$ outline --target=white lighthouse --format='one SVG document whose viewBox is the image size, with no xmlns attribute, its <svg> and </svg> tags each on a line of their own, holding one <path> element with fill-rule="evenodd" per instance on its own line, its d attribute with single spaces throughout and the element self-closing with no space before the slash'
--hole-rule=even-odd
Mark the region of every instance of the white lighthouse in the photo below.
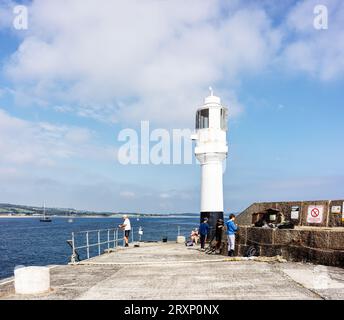
<svg viewBox="0 0 344 320">
<path fill-rule="evenodd" d="M 228 109 L 221 105 L 221 101 L 219 97 L 213 95 L 213 91 L 210 87 L 210 96 L 205 98 L 204 105 L 197 110 L 196 117 L 196 132 L 191 138 L 196 141 L 195 151 L 195 155 L 199 161 L 201 166 L 201 199 L 200 214 L 201 222 L 206 216 L 209 220 L 210 231 L 209 234 L 210 238 L 214 234 L 216 222 L 219 218 L 223 219 L 223 163 L 227 156 L 228 150 L 226 137 L 227 127 Z"/>
</svg>

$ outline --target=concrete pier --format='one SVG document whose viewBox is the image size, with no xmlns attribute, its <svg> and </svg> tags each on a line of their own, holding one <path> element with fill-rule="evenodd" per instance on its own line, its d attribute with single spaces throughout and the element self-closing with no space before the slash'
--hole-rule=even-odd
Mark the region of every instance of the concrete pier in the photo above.
<svg viewBox="0 0 344 320">
<path fill-rule="evenodd" d="M 121 299 L 125 300 L 134 299 L 142 300 L 151 299 L 170 299 L 174 300 L 187 299 L 293 299 L 344 299 L 344 269 L 334 267 L 318 266 L 310 264 L 284 262 L 274 259 L 267 260 L 261 259 L 249 260 L 242 258 L 232 259 L 219 255 L 209 255 L 200 251 L 198 247 L 187 247 L 183 244 L 171 243 L 141 243 L 140 247 L 121 248 L 113 252 L 72 265 L 55 266 L 50 270 L 51 282 L 51 291 L 45 294 L 37 295 L 15 295 L 13 281 L 9 280 L 0 284 L 0 299 Z"/>
</svg>

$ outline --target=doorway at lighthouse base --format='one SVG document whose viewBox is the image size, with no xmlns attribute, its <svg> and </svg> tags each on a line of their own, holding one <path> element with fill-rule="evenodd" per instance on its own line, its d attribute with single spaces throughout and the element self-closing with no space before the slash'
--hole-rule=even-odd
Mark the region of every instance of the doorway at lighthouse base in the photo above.
<svg viewBox="0 0 344 320">
<path fill-rule="evenodd" d="M 218 219 L 224 219 L 224 215 L 223 212 L 201 212 L 200 217 L 200 222 L 202 223 L 204 219 L 204 218 L 208 218 L 209 230 L 208 236 L 208 240 L 212 240 L 215 235 L 215 229 L 216 223 Z"/>
</svg>

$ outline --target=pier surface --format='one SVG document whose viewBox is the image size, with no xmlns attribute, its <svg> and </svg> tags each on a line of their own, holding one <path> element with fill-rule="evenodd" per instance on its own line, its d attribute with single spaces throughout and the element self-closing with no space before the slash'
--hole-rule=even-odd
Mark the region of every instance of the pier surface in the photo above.
<svg viewBox="0 0 344 320">
<path fill-rule="evenodd" d="M 51 289 L 49 293 L 33 296 L 15 295 L 13 281 L 8 280 L 0 284 L 0 299 L 121 299 L 125 300 L 166 299 L 178 300 L 187 299 L 260 299 L 344 299 L 344 269 L 334 267 L 318 266 L 310 264 L 272 261 L 267 262 L 252 260 L 229 261 L 228 257 L 217 255 L 209 255 L 200 251 L 198 247 L 187 247 L 183 244 L 169 243 L 141 243 L 139 247 L 120 248 L 114 252 L 105 254 L 74 265 L 53 266 L 51 270 Z"/>
</svg>

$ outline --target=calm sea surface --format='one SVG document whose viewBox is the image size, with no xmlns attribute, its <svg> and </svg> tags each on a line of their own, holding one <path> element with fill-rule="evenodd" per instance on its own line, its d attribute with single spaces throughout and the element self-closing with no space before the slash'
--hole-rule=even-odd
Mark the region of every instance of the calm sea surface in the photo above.
<svg viewBox="0 0 344 320">
<path fill-rule="evenodd" d="M 73 222 L 69 223 L 67 218 L 56 218 L 50 223 L 39 222 L 39 218 L 0 218 L 0 279 L 12 276 L 15 266 L 20 265 L 30 266 L 35 265 L 64 264 L 68 264 L 71 253 L 71 249 L 66 240 L 71 239 L 71 232 L 109 228 L 114 228 L 123 221 L 119 218 L 74 218 Z M 142 237 L 142 241 L 155 241 L 167 236 L 168 240 L 176 240 L 179 225 L 181 235 L 189 236 L 191 229 L 198 226 L 199 222 L 199 218 L 195 216 L 195 218 L 140 218 L 139 222 L 136 218 L 131 218 L 131 223 L 133 228 L 135 241 L 139 240 L 138 231 L 139 226 L 143 227 L 144 233 Z M 85 244 L 84 238 L 78 237 L 76 246 Z M 96 242 L 97 234 L 90 236 L 90 243 Z M 91 255 L 95 255 L 99 249 L 95 247 L 91 251 Z M 108 234 L 104 233 L 101 240 L 106 240 Z M 85 252 L 80 252 L 82 258 L 85 258 Z M 102 250 L 108 248 L 104 244 Z"/>
</svg>

